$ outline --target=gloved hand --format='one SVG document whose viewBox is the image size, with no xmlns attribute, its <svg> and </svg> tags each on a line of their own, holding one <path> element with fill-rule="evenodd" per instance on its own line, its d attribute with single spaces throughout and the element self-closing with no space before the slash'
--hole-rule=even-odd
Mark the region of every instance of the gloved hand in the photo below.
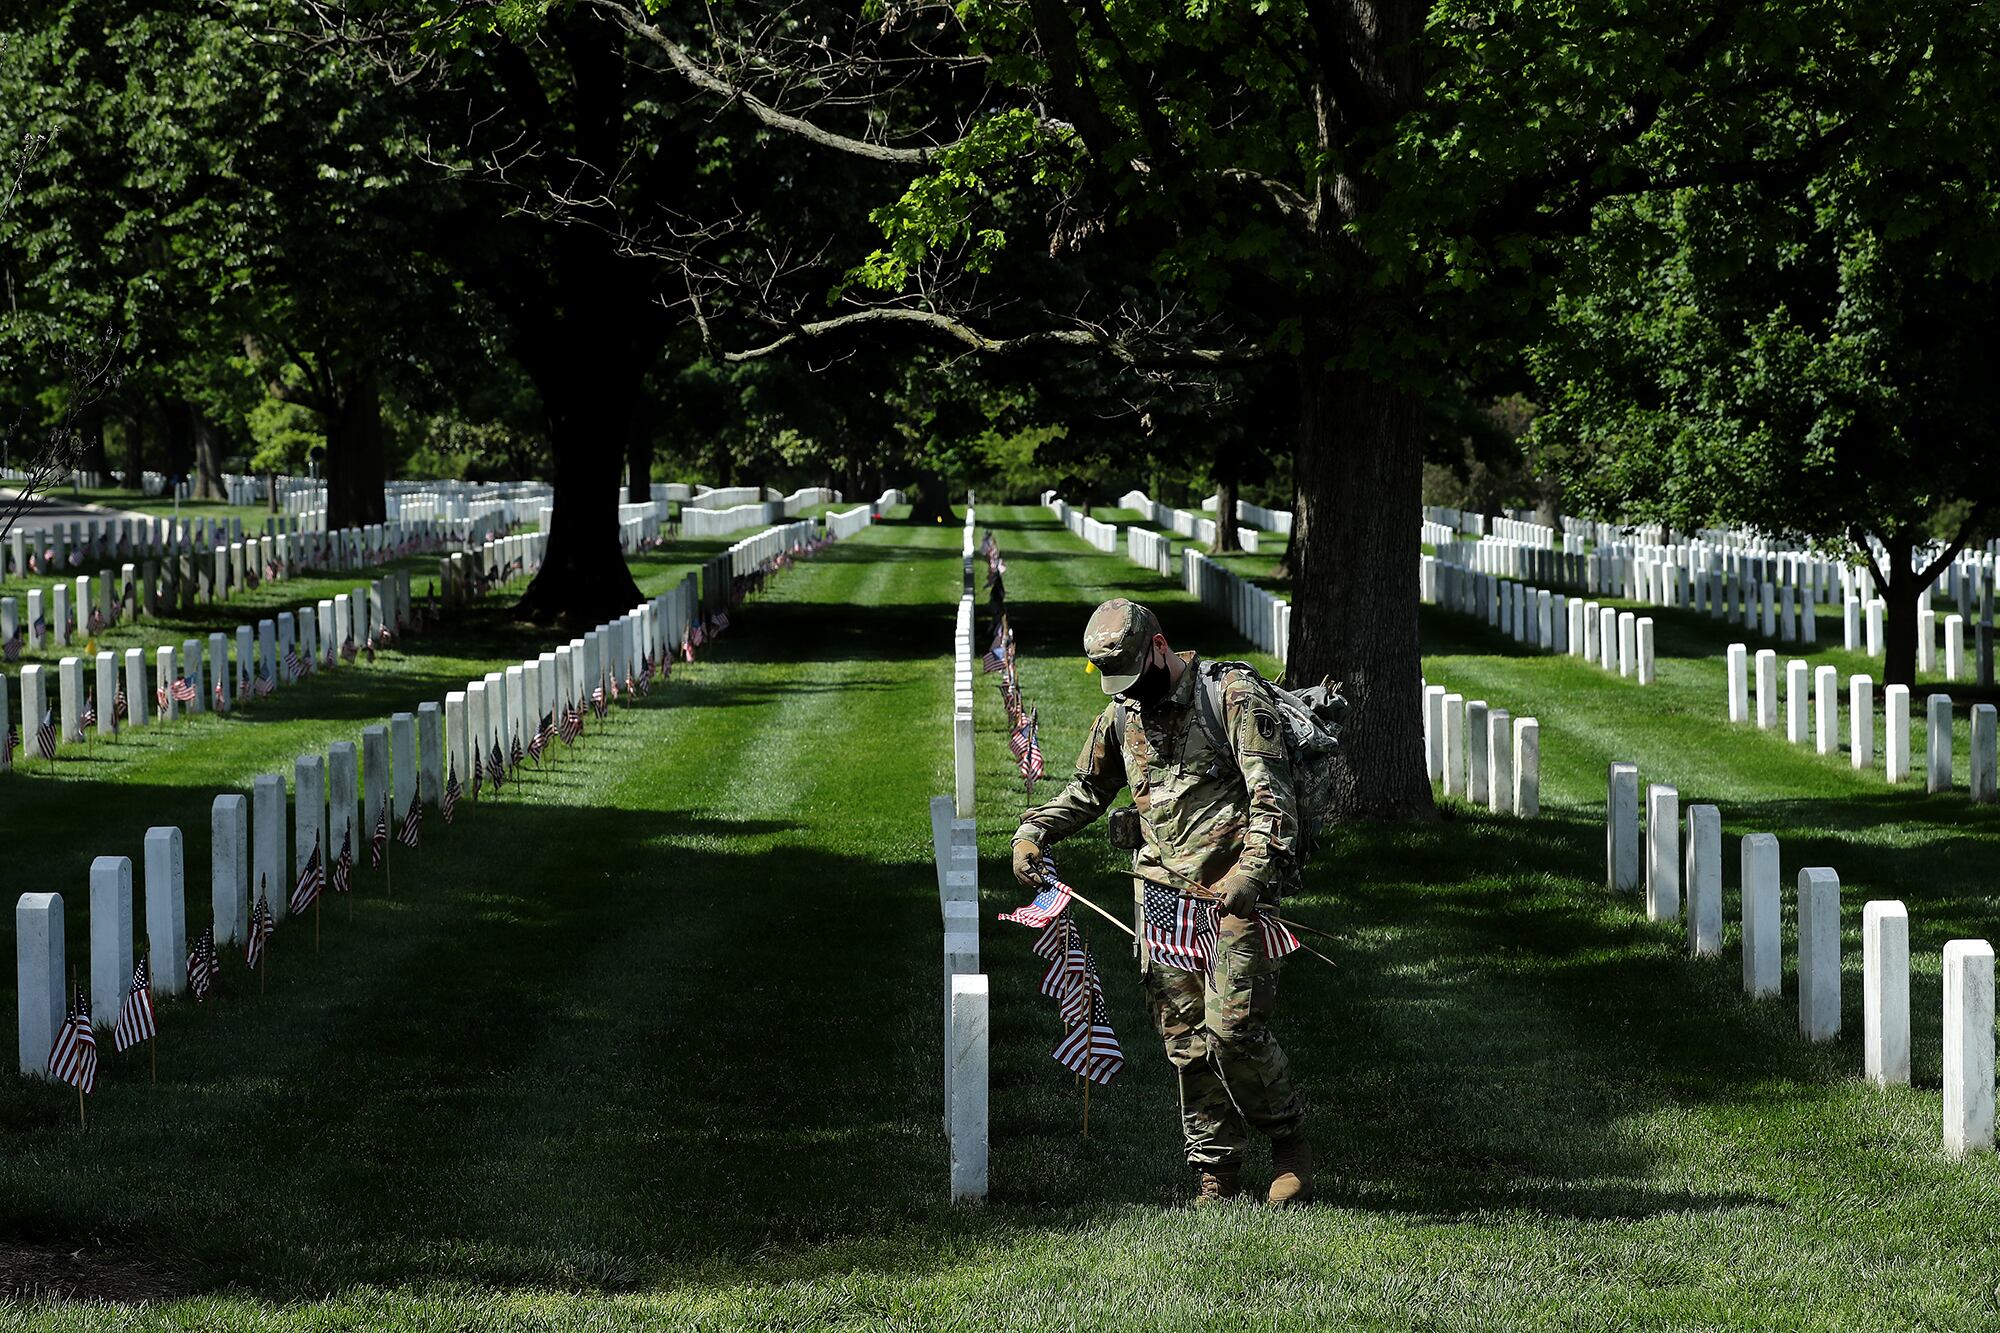
<svg viewBox="0 0 2000 1333">
<path fill-rule="evenodd" d="M 1212 887 L 1218 899 L 1218 910 L 1223 914 L 1247 919 L 1255 916 L 1259 899 L 1258 886 L 1248 873 L 1237 867 L 1229 872 Z"/>
<path fill-rule="evenodd" d="M 1012 868 L 1017 881 L 1025 887 L 1039 889 L 1042 885 L 1043 876 L 1040 866 L 1042 853 L 1038 845 L 1025 839 L 1016 839 L 1012 846 Z"/>
</svg>

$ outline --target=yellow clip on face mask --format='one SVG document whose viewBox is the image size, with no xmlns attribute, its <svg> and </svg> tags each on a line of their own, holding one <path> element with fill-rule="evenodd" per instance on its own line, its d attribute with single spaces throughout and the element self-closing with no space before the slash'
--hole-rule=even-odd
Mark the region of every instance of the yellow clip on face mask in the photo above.
<svg viewBox="0 0 2000 1333">
<path fill-rule="evenodd" d="M 1093 663 L 1086 659 L 1085 666 L 1085 670 L 1086 674 L 1094 674 L 1096 669 Z"/>
</svg>

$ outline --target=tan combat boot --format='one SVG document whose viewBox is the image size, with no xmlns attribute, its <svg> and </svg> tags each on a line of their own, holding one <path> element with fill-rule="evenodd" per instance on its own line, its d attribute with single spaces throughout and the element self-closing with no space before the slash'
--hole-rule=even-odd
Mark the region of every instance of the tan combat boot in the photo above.
<svg viewBox="0 0 2000 1333">
<path fill-rule="evenodd" d="M 1200 1186 L 1195 1202 L 1196 1206 L 1205 1206 L 1225 1202 L 1236 1198 L 1241 1194 L 1240 1167 L 1234 1165 L 1198 1166 Z"/>
<path fill-rule="evenodd" d="M 1313 1197 L 1312 1151 L 1303 1133 L 1272 1141 L 1273 1176 L 1267 1196 L 1267 1203 L 1280 1207 L 1310 1203 Z"/>
</svg>

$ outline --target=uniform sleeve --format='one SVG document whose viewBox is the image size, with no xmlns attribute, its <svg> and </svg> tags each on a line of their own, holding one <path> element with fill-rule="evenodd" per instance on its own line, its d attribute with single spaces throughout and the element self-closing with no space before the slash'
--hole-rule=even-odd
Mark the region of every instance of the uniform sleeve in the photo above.
<svg viewBox="0 0 2000 1333">
<path fill-rule="evenodd" d="M 1081 752 L 1069 781 L 1054 798 L 1026 812 L 1014 838 L 1030 841 L 1045 849 L 1096 819 L 1108 808 L 1126 782 L 1124 765 L 1116 730 L 1114 705 L 1099 715 Z"/>
<path fill-rule="evenodd" d="M 1239 678 L 1224 685 L 1224 721 L 1246 789 L 1249 809 L 1243 849 L 1237 868 L 1249 875 L 1263 893 L 1275 890 L 1295 861 L 1299 823 L 1293 776 L 1285 745 L 1285 723 L 1272 702 L 1253 684 Z"/>
</svg>

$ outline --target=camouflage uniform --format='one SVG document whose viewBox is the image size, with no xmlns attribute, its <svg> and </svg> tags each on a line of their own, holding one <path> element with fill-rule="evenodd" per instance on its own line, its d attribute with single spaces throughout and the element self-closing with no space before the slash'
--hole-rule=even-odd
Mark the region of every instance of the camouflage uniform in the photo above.
<svg viewBox="0 0 2000 1333">
<path fill-rule="evenodd" d="M 1165 701 L 1145 711 L 1133 704 L 1110 704 L 1096 721 L 1068 784 L 1053 799 L 1027 812 L 1015 836 L 1045 849 L 1100 816 L 1128 784 L 1147 837 L 1134 856 L 1135 872 L 1170 885 L 1186 887 L 1181 875 L 1208 886 L 1238 865 L 1257 882 L 1260 901 L 1275 905 L 1295 880 L 1296 806 L 1281 720 L 1258 686 L 1240 671 L 1223 676 L 1220 718 L 1236 763 L 1214 753 L 1198 718 L 1194 690 L 1204 687 L 1197 655 L 1182 652 L 1183 672 Z M 1282 962 L 1264 958 L 1254 921 L 1222 914 L 1212 977 L 1141 958 L 1145 988 L 1168 1058 L 1178 1071 L 1187 1157 L 1192 1166 L 1230 1166 L 1241 1160 L 1251 1126 L 1276 1139 L 1296 1134 L 1304 1119 L 1304 1104 L 1291 1083 L 1286 1056 L 1268 1030 Z M 1142 888 L 1135 883 L 1135 919 Z"/>
</svg>

